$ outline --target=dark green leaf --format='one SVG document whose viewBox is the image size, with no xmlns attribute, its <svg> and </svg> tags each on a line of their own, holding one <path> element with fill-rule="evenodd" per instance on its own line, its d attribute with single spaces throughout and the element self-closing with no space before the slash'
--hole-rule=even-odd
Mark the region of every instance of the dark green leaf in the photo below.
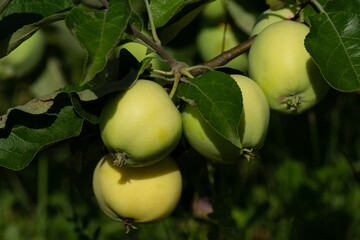
<svg viewBox="0 0 360 240">
<path fill-rule="evenodd" d="M 101 110 L 103 97 L 114 92 L 127 89 L 137 79 L 137 75 L 129 74 L 126 77 L 118 81 L 114 81 L 102 86 L 91 88 L 87 85 L 79 86 L 68 86 L 54 93 L 35 99 L 24 105 L 9 109 L 6 114 L 0 117 L 0 165 L 14 170 L 19 170 L 27 166 L 35 156 L 38 151 L 48 145 L 80 134 L 84 119 L 93 124 L 99 123 L 99 117 Z"/>
<path fill-rule="evenodd" d="M 46 0 L 13 0 L 13 1 L 1 3 L 0 8 L 6 7 L 0 15 L 0 58 L 7 55 L 24 41 L 30 37 L 40 28 L 56 21 L 63 20 L 67 14 L 63 12 L 73 6 L 72 0 L 56 0 L 52 1 Z M 5 7 L 6 3 L 9 4 Z"/>
<path fill-rule="evenodd" d="M 179 13 L 172 17 L 160 31 L 160 38 L 163 43 L 166 43 L 170 41 L 185 27 L 199 14 L 204 7 L 207 2 L 210 2 L 207 0 L 200 0 L 196 2 L 185 6 L 183 8 Z"/>
<path fill-rule="evenodd" d="M 102 10 L 90 9 L 83 5 L 73 8 L 66 19 L 66 23 L 68 27 L 76 36 L 79 41 L 88 52 L 88 56 L 86 70 L 83 81 L 82 83 L 86 83 L 92 80 L 95 76 L 98 73 L 104 69 L 112 51 L 118 44 L 123 34 L 131 15 L 131 9 L 128 0 L 114 0 L 110 2 L 108 9 Z"/>
<path fill-rule="evenodd" d="M 311 25 L 310 32 L 305 41 L 305 45 L 307 49 L 320 69 L 325 78 L 332 87 L 339 90 L 348 91 L 354 91 L 360 89 L 360 57 L 359 53 L 360 45 L 360 0 L 355 0 L 351 1 L 345 0 L 339 0 L 335 1 L 329 1 L 320 13 L 314 15 L 309 17 Z"/>
<path fill-rule="evenodd" d="M 13 33 L 24 26 L 38 22 L 45 18 L 58 13 L 63 12 L 67 9 L 72 8 L 73 4 L 71 0 L 13 0 L 3 11 L 0 16 L 0 40 L 5 39 L 8 35 Z"/>
<path fill-rule="evenodd" d="M 160 0 L 154 0 L 150 2 L 150 7 L 152 14 L 154 22 L 156 28 L 164 26 L 171 18 L 183 9 L 186 5 L 197 2 L 202 1 L 200 0 L 166 0 L 168 1 Z"/>
<path fill-rule="evenodd" d="M 61 13 L 59 14 L 55 14 L 48 17 L 34 24 L 27 25 L 19 29 L 15 32 L 9 35 L 4 39 L 0 41 L 0 58 L 5 56 L 15 49 L 17 47 L 24 41 L 29 38 L 38 30 L 42 27 L 54 22 L 59 21 L 65 19 L 66 15 L 67 14 Z"/>
<path fill-rule="evenodd" d="M 238 131 L 238 126 L 240 122 L 242 111 L 242 98 L 241 91 L 234 79 L 227 74 L 220 72 L 212 71 L 214 72 L 208 72 L 194 79 L 189 80 L 188 82 L 179 84 L 178 92 L 178 96 L 187 102 L 193 105 L 195 104 L 204 118 L 217 132 L 237 146 L 241 148 L 241 143 Z"/>
<path fill-rule="evenodd" d="M 61 140 L 79 135 L 81 131 L 83 120 L 77 116 L 71 106 L 66 106 L 57 113 L 49 113 L 45 115 L 32 116 L 32 117 L 27 116 L 27 121 L 26 125 L 21 125 L 15 126 L 9 134 L 5 137 L 1 133 L 0 144 L 0 166 L 2 166 L 14 170 L 20 170 L 26 167 L 31 161 L 39 150 L 44 147 L 55 142 L 61 141 Z M 36 126 L 40 121 L 43 126 L 46 122 L 46 127 L 42 126 Z"/>
</svg>

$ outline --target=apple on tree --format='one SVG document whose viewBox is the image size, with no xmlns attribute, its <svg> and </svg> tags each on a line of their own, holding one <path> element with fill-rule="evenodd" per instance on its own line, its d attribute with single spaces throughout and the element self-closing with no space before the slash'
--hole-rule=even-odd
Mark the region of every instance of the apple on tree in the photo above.
<svg viewBox="0 0 360 240">
<path fill-rule="evenodd" d="M 122 221 L 126 224 L 126 220 L 142 223 L 148 223 L 157 222 L 165 218 L 171 214 L 178 204 L 182 190 L 182 178 L 181 173 L 175 161 L 170 156 L 152 165 L 143 167 L 135 168 L 126 166 L 118 167 L 113 165 L 114 158 L 108 154 L 101 159 L 94 170 L 93 177 L 93 188 L 95 196 L 100 207 L 105 214 L 113 220 Z"/>
<path fill-rule="evenodd" d="M 268 26 L 276 22 L 284 21 L 285 20 L 289 20 L 294 17 L 298 9 L 295 6 L 291 5 L 277 10 L 268 9 L 263 12 L 257 19 L 249 36 L 253 36 L 260 33 L 260 32 Z"/>
<path fill-rule="evenodd" d="M 259 86 L 248 77 L 241 75 L 231 75 L 241 89 L 243 97 L 243 111 L 240 123 L 238 129 L 242 145 L 242 149 L 237 147 L 223 137 L 208 124 L 196 107 L 187 103 L 182 113 L 183 123 L 183 131 L 186 138 L 192 147 L 199 153 L 205 157 L 214 161 L 224 163 L 231 163 L 238 162 L 247 152 L 261 148 L 264 143 L 266 136 L 269 122 L 270 112 L 268 103 L 264 94 Z"/>
<path fill-rule="evenodd" d="M 182 130 L 182 125 L 181 114 L 168 95 L 162 86 L 150 80 L 138 80 L 131 88 L 125 91 L 111 95 L 107 100 L 100 115 L 100 123 L 101 137 L 109 152 L 116 156 L 117 160 L 117 165 L 142 166 L 152 164 L 166 157 L 176 146 L 181 138 Z"/>
<path fill-rule="evenodd" d="M 249 52 L 249 75 L 262 89 L 266 96 L 271 109 L 290 114 L 299 114 L 312 107 L 318 103 L 326 94 L 329 88 L 320 71 L 305 48 L 304 44 L 304 40 L 309 31 L 309 27 L 301 23 L 290 21 L 281 21 L 270 25 L 266 28 L 257 36 L 252 45 Z"/>
<path fill-rule="evenodd" d="M 230 26 L 223 23 L 216 26 L 205 27 L 201 29 L 196 38 L 196 44 L 200 55 L 204 61 L 208 61 L 222 53 L 224 51 L 226 51 L 240 44 L 239 42 Z M 225 66 L 237 69 L 243 72 L 248 72 L 248 64 L 247 53 L 243 53 L 226 64 Z M 224 29 L 226 25 L 226 30 Z M 223 37 L 225 33 L 225 38 Z"/>
</svg>

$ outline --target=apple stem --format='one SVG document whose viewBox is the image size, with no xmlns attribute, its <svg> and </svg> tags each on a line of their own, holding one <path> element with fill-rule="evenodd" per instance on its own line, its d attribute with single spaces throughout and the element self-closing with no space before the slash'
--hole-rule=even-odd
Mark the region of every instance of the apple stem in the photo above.
<svg viewBox="0 0 360 240">
<path fill-rule="evenodd" d="M 181 77 L 181 73 L 176 73 L 175 76 L 175 80 L 170 93 L 169 96 L 172 99 L 175 94 L 176 91 Z"/>
</svg>

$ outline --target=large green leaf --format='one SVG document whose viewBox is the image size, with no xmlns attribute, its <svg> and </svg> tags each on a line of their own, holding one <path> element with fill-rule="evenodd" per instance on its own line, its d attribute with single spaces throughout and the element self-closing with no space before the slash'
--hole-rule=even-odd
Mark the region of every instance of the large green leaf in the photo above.
<svg viewBox="0 0 360 240">
<path fill-rule="evenodd" d="M 194 20 L 197 15 L 201 12 L 208 0 L 199 0 L 199 1 L 187 5 L 183 7 L 181 11 L 170 19 L 160 30 L 159 32 L 160 38 L 163 43 L 166 43 L 170 41 L 185 27 L 192 21 Z"/>
<path fill-rule="evenodd" d="M 131 9 L 128 0 L 112 0 L 109 5 L 108 9 L 102 10 L 91 9 L 83 5 L 73 8 L 66 19 L 66 23 L 69 29 L 74 33 L 81 44 L 88 51 L 88 56 L 84 78 L 82 83 L 86 83 L 92 80 L 95 76 L 98 73 L 104 69 L 112 51 L 118 44 L 122 36 L 131 16 Z"/>
<path fill-rule="evenodd" d="M 49 113 L 45 115 L 32 116 L 30 117 L 25 115 L 21 112 L 14 113 L 15 116 L 25 118 L 27 119 L 26 123 L 19 125 L 13 127 L 11 132 L 7 133 L 2 131 L 0 133 L 0 166 L 2 166 L 14 170 L 20 170 L 26 167 L 31 161 L 40 149 L 52 143 L 60 141 L 64 139 L 80 135 L 83 122 L 83 120 L 77 116 L 71 106 L 66 106 L 57 113 Z"/>
<path fill-rule="evenodd" d="M 234 79 L 227 74 L 221 72 L 213 71 L 204 74 L 199 77 L 192 79 L 187 82 L 180 83 L 178 89 L 178 96 L 187 102 L 193 105 L 196 105 L 203 117 L 217 132 L 237 146 L 241 148 L 241 142 L 238 131 L 238 127 L 241 118 L 243 105 L 241 91 Z"/>
<path fill-rule="evenodd" d="M 7 2 L 1 3 L 1 7 L 5 7 L 3 11 L 0 15 L 0 58 L 8 54 L 24 41 L 33 35 L 38 29 L 51 23 L 65 18 L 66 14 L 65 11 L 73 6 L 72 0 L 14 0 L 9 3 Z"/>
<path fill-rule="evenodd" d="M 117 91 L 121 91 L 130 87 L 137 78 L 138 74 L 132 70 L 120 80 L 111 82 L 102 86 L 90 88 L 90 85 L 77 86 L 68 86 L 56 92 L 35 99 L 22 106 L 19 106 L 9 109 L 6 114 L 0 117 L 0 165 L 15 170 L 19 170 L 27 166 L 41 149 L 56 142 L 72 137 L 78 136 L 81 132 L 84 120 L 94 124 L 99 123 L 99 116 L 101 112 L 102 102 L 105 96 Z"/>
<path fill-rule="evenodd" d="M 305 41 L 305 46 L 320 69 L 325 78 L 333 88 L 344 91 L 354 91 L 360 89 L 360 12 L 360 0 L 338 0 L 336 1 L 330 1 L 323 7 L 319 13 L 309 17 L 311 27 L 310 32 Z"/>
<path fill-rule="evenodd" d="M 13 0 L 4 10 L 0 15 L 0 40 L 2 40 L 17 30 L 25 25 L 32 24 L 50 16 L 64 11 L 70 8 L 74 5 L 71 0 Z"/>
<path fill-rule="evenodd" d="M 152 14 L 154 22 L 156 28 L 164 26 L 172 17 L 183 9 L 186 5 L 197 2 L 202 0 L 152 0 L 150 3 L 150 7 Z"/>
</svg>

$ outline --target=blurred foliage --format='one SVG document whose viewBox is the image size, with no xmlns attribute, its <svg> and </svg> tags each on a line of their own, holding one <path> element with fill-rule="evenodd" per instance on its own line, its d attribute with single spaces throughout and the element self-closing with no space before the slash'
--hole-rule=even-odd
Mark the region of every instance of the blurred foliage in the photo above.
<svg viewBox="0 0 360 240">
<path fill-rule="evenodd" d="M 197 240 L 208 239 L 284 240 L 291 239 L 360 239 L 360 112 L 356 110 L 360 104 L 360 96 L 331 90 L 323 101 L 315 108 L 299 116 L 290 116 L 272 112 L 267 140 L 260 152 L 260 158 L 234 165 L 212 164 L 189 148 L 185 140 L 181 142 L 173 154 L 180 166 L 184 181 L 183 195 L 175 212 L 167 219 L 159 223 L 142 225 L 136 224 L 139 228 L 126 235 L 122 223 L 112 221 L 101 212 L 92 193 L 92 171 L 103 150 L 98 135 L 75 143 L 68 143 L 51 148 L 39 154 L 30 166 L 17 173 L 0 167 L 0 240 L 41 239 L 181 239 Z M 33 73 L 21 79 L 0 82 L 0 112 L 1 116 L 10 107 L 23 104 L 35 97 L 44 95 L 68 84 L 79 82 L 85 59 L 84 52 L 61 22 L 44 28 L 47 37 L 46 56 Z M 203 25 L 203 18 L 200 14 L 188 27 L 184 28 L 176 38 L 166 46 L 173 55 L 190 64 L 201 62 L 200 55 L 196 53 L 195 34 Z M 263 1 L 239 1 L 247 12 L 256 16 L 267 7 Z M 198 199 L 210 199 L 214 212 L 205 219 L 198 211 L 205 211 L 201 206 L 194 209 L 193 203 Z"/>
</svg>

